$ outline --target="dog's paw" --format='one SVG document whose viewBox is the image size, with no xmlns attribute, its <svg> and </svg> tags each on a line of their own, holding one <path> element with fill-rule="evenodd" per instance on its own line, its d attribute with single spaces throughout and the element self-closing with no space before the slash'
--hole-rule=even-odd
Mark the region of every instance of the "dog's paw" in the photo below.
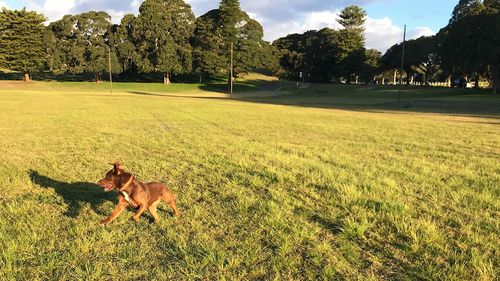
<svg viewBox="0 0 500 281">
<path fill-rule="evenodd" d="M 100 221 L 100 224 L 103 225 L 107 225 L 109 223 L 109 219 L 104 219 Z"/>
<path fill-rule="evenodd" d="M 139 218 L 138 218 L 134 216 L 135 217 L 131 217 L 131 221 L 132 220 L 136 223 L 140 222 L 139 221 Z"/>
</svg>

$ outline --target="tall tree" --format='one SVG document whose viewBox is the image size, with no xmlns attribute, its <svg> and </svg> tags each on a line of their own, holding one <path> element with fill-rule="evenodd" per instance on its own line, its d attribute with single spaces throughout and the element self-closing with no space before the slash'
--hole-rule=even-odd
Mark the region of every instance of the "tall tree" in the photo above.
<svg viewBox="0 0 500 281">
<path fill-rule="evenodd" d="M 364 25 L 366 18 L 366 13 L 361 7 L 357 6 L 348 6 L 341 11 L 339 15 L 338 23 L 342 25 L 346 29 L 355 31 L 359 33 L 364 31 Z"/>
<path fill-rule="evenodd" d="M 186 4 L 183 0 L 146 0 L 141 4 L 138 17 L 133 22 L 133 32 L 134 42 L 137 48 L 136 64 L 138 65 L 140 71 L 147 72 L 163 72 L 164 84 L 171 84 L 170 78 L 172 74 L 191 71 L 192 63 L 192 50 L 189 41 L 193 33 L 195 25 L 195 18 L 190 5 Z"/>
<path fill-rule="evenodd" d="M 417 39 L 407 41 L 405 47 L 405 62 L 403 67 L 408 77 L 410 77 L 417 73 L 422 75 L 422 82 L 427 86 L 429 78 L 436 72 L 441 61 L 438 51 L 438 42 L 436 36 L 425 37 L 424 36 Z M 401 66 L 402 50 L 402 44 L 396 44 L 388 50 L 381 58 L 381 69 L 385 71 L 397 69 Z M 406 83 L 410 83 L 409 79 Z"/>
<path fill-rule="evenodd" d="M 330 82 L 336 78 L 340 78 L 341 74 L 338 71 L 338 59 L 340 32 L 329 28 L 325 28 L 318 31 L 308 31 L 303 34 L 293 34 L 279 39 L 272 43 L 279 51 L 279 61 L 281 66 L 285 72 L 285 77 L 289 79 L 295 80 L 300 78 L 300 72 L 307 77 L 307 80 L 314 82 Z"/>
<path fill-rule="evenodd" d="M 369 83 L 373 82 L 374 78 L 376 75 L 379 69 L 380 60 L 381 54 L 378 50 L 372 49 L 367 49 L 364 58 L 364 64 L 363 68 L 360 73 L 361 78 L 364 82 Z"/>
<path fill-rule="evenodd" d="M 220 17 L 220 34 L 222 38 L 225 43 L 222 48 L 222 56 L 227 58 L 233 55 L 234 46 L 237 42 L 238 34 L 238 25 L 240 25 L 241 21 L 242 12 L 241 12 L 239 0 L 221 0 L 219 5 Z M 233 64 L 227 67 L 229 76 L 228 83 L 230 86 L 233 81 Z M 237 54 L 241 54 L 238 51 Z"/>
<path fill-rule="evenodd" d="M 101 81 L 101 73 L 108 71 L 108 66 L 109 58 L 111 58 L 113 67 L 112 71 L 116 73 L 121 71 L 114 49 L 109 47 L 109 39 L 111 24 L 111 17 L 105 12 L 96 12 L 92 11 L 76 15 L 66 15 L 61 20 L 54 22 L 49 25 L 54 41 L 49 44 L 55 48 L 52 52 L 54 60 L 51 65 L 55 73 L 61 73 L 68 71 L 75 74 L 82 73 L 94 73 L 95 81 L 97 83 Z"/>
<path fill-rule="evenodd" d="M 476 75 L 477 78 L 481 72 L 491 77 L 494 92 L 500 92 L 500 47 L 500 40 L 498 35 L 500 31 L 500 18 L 499 5 L 498 1 L 460 1 L 456 7 L 449 25 L 441 30 L 439 34 L 442 41 L 440 51 L 443 61 L 443 67 L 449 72 L 459 72 L 466 76 Z"/>
<path fill-rule="evenodd" d="M 339 37 L 339 50 L 338 55 L 339 67 L 338 72 L 342 74 L 349 82 L 353 76 L 359 75 L 363 68 L 365 51 L 364 25 L 366 17 L 366 13 L 360 6 L 348 6 L 341 11 L 338 21 L 344 28 L 340 30 Z"/>
<path fill-rule="evenodd" d="M 31 81 L 31 72 L 39 70 L 44 66 L 45 58 L 45 50 L 43 38 L 45 33 L 45 28 L 43 23 L 46 19 L 43 15 L 23 9 L 19 11 L 15 10 L 9 10 L 2 8 L 0 12 L 0 67 L 6 68 L 11 70 L 23 72 L 24 81 Z"/>
<path fill-rule="evenodd" d="M 191 41 L 193 48 L 193 65 L 196 71 L 201 74 L 211 76 L 218 74 L 225 74 L 229 71 L 230 47 L 231 43 L 233 44 L 234 54 L 234 69 L 236 74 L 254 69 L 271 68 L 277 68 L 277 62 L 273 55 L 273 49 L 268 42 L 263 41 L 263 28 L 256 20 L 252 19 L 244 12 L 239 9 L 238 1 L 233 2 L 227 1 L 229 3 L 220 3 L 228 6 L 223 6 L 219 9 L 212 10 L 201 16 L 196 21 L 196 28 Z M 226 15 L 223 17 L 222 8 L 224 7 Z"/>
<path fill-rule="evenodd" d="M 196 27 L 191 42 L 193 49 L 193 68 L 200 76 L 200 84 L 203 76 L 212 77 L 224 71 L 225 71 L 225 63 L 228 59 L 222 55 L 221 48 L 224 48 L 224 42 L 221 36 L 218 35 L 219 30 L 218 23 L 220 18 L 218 10 L 212 10 L 196 19 Z"/>
<path fill-rule="evenodd" d="M 136 61 L 137 53 L 136 47 L 133 42 L 133 21 L 135 20 L 135 16 L 132 14 L 126 14 L 122 19 L 120 25 L 115 25 L 111 28 L 109 36 L 109 44 L 115 51 L 121 66 L 123 70 L 124 74 L 130 74 L 130 72 L 137 70 L 137 65 L 133 62 Z"/>
<path fill-rule="evenodd" d="M 483 3 L 479 0 L 460 0 L 458 4 L 455 7 L 450 20 L 450 24 L 452 24 L 467 16 L 476 15 L 480 14 L 484 7 Z"/>
<path fill-rule="evenodd" d="M 221 0 L 219 5 L 220 15 L 220 26 L 221 34 L 225 41 L 229 43 L 235 43 L 236 41 L 238 30 L 238 25 L 241 21 L 242 17 L 242 12 L 240 6 L 239 0 Z"/>
<path fill-rule="evenodd" d="M 303 46 L 303 42 L 304 34 L 291 34 L 289 35 L 278 39 L 273 42 L 273 46 L 278 50 L 279 62 L 284 71 L 283 78 L 294 80 L 298 79 L 300 72 L 304 70 L 305 66 L 304 60 L 305 54 L 307 50 Z"/>
</svg>

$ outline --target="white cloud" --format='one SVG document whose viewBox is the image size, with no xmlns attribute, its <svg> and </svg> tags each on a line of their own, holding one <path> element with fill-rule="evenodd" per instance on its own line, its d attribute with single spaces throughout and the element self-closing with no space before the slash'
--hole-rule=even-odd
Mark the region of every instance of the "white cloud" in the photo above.
<svg viewBox="0 0 500 281">
<path fill-rule="evenodd" d="M 114 23 L 118 24 L 122 21 L 120 20 L 129 12 L 124 11 L 110 10 L 105 11 L 111 16 L 113 24 Z"/>
<path fill-rule="evenodd" d="M 142 1 L 137 0 L 133 0 L 130 4 L 130 9 L 131 7 L 132 11 L 138 11 L 139 8 L 142 2 Z"/>
<path fill-rule="evenodd" d="M 365 29 L 366 47 L 370 49 L 376 49 L 384 53 L 386 50 L 395 44 L 401 42 L 403 38 L 403 30 L 401 27 L 394 25 L 391 19 L 387 17 L 380 19 L 374 19 L 367 17 L 365 25 Z"/>
<path fill-rule="evenodd" d="M 325 27 L 334 29 L 338 29 L 342 27 L 337 21 L 340 11 L 336 10 L 337 11 L 332 11 L 312 12 L 307 14 L 304 20 L 303 27 L 309 30 L 316 29 L 314 30 L 321 29 Z"/>
<path fill-rule="evenodd" d="M 410 35 L 410 39 L 415 39 L 424 36 L 431 36 L 436 34 L 436 32 L 435 32 L 428 27 L 422 26 L 417 27 L 411 31 Z"/>
<path fill-rule="evenodd" d="M 313 30 L 318 30 L 327 27 L 335 29 L 341 28 L 341 25 L 337 21 L 339 12 L 337 9 L 336 11 L 332 11 L 312 12 L 308 13 L 301 19 L 293 20 L 277 23 L 272 22 L 265 19 L 260 22 L 264 25 L 265 36 L 265 40 L 272 41 L 278 38 L 294 33 L 302 33 L 306 31 Z"/>
<path fill-rule="evenodd" d="M 76 0 L 67 0 L 63 1 L 55 0 L 46 0 L 43 5 L 42 11 L 50 21 L 55 21 L 61 19 L 62 17 L 70 12 L 72 8 L 74 8 L 76 4 Z"/>
</svg>

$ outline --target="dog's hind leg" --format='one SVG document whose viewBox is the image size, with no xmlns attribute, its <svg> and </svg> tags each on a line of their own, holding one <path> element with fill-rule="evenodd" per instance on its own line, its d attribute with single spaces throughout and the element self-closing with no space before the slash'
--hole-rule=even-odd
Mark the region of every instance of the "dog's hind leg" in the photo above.
<svg viewBox="0 0 500 281">
<path fill-rule="evenodd" d="M 158 223 L 158 222 L 160 219 L 159 215 L 157 213 L 157 209 L 156 209 L 158 204 L 159 204 L 161 200 L 159 198 L 158 200 L 152 203 L 148 208 L 149 211 L 154 218 L 154 224 Z"/>
<path fill-rule="evenodd" d="M 166 201 L 172 209 L 174 211 L 174 215 L 179 217 L 180 213 L 176 206 L 174 197 L 173 192 L 167 189 L 162 195 L 162 199 Z"/>
<path fill-rule="evenodd" d="M 175 217 L 176 216 L 179 216 L 180 214 L 180 213 L 176 206 L 174 201 L 172 200 L 173 201 L 169 202 L 169 206 L 171 207 L 174 212 Z"/>
</svg>

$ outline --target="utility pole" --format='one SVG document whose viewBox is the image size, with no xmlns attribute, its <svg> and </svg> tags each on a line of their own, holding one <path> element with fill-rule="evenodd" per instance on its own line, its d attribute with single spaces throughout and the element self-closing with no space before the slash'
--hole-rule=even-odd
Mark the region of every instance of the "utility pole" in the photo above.
<svg viewBox="0 0 500 281">
<path fill-rule="evenodd" d="M 113 93 L 113 89 L 112 82 L 113 84 L 112 78 L 112 74 L 111 57 L 111 51 L 109 45 L 108 48 L 108 57 L 109 73 L 110 88 L 110 92 L 111 96 Z"/>
<path fill-rule="evenodd" d="M 403 73 L 404 65 L 405 53 L 406 35 L 406 25 L 404 25 L 403 43 L 402 48 L 402 55 L 400 73 L 400 89 L 398 93 L 398 104 L 400 103 L 401 99 L 401 88 L 403 84 Z"/>
<path fill-rule="evenodd" d="M 231 57 L 230 74 L 230 95 L 232 99 L 233 97 L 233 44 L 231 41 L 231 51 L 230 49 Z"/>
</svg>

